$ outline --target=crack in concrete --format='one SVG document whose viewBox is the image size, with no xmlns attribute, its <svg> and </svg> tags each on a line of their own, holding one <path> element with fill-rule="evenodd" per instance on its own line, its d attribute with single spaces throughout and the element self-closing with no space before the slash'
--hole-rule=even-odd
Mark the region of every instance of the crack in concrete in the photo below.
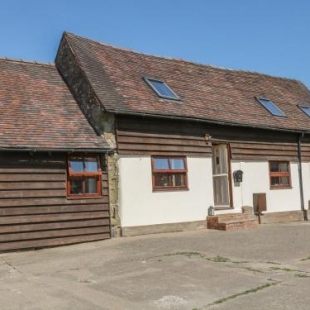
<svg viewBox="0 0 310 310">
<path fill-rule="evenodd" d="M 274 286 L 280 283 L 281 282 L 275 281 L 271 282 L 268 282 L 264 284 L 254 288 L 238 293 L 219 299 L 215 301 L 214 302 L 200 308 L 197 309 L 199 310 L 204 309 L 210 307 L 214 305 L 217 305 L 239 297 L 242 296 L 255 293 L 259 291 L 263 290 L 272 286 Z"/>
<path fill-rule="evenodd" d="M 8 266 L 8 267 L 14 271 L 15 271 L 23 275 L 24 273 L 8 262 L 4 260 L 3 259 L 4 264 Z"/>
</svg>

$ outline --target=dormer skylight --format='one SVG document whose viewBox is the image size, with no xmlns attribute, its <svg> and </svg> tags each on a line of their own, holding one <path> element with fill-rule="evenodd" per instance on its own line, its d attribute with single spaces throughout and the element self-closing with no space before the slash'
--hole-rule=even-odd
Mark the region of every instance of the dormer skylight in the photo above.
<svg viewBox="0 0 310 310">
<path fill-rule="evenodd" d="M 299 105 L 298 106 L 309 118 L 310 116 L 310 107 L 309 106 L 305 106 Z"/>
<path fill-rule="evenodd" d="M 159 97 L 167 99 L 177 100 L 181 100 L 180 99 L 174 91 L 164 82 L 160 80 L 149 78 L 144 78 L 144 79 L 147 83 Z"/>
<path fill-rule="evenodd" d="M 268 110 L 272 115 L 277 116 L 284 117 L 286 116 L 284 112 L 276 106 L 273 102 L 266 98 L 256 98 L 264 108 Z"/>
</svg>

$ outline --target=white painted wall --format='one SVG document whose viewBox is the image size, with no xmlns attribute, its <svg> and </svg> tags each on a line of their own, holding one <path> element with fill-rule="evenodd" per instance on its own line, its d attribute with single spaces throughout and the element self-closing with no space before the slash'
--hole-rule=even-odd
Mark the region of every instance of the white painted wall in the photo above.
<svg viewBox="0 0 310 310">
<path fill-rule="evenodd" d="M 119 173 L 120 177 L 119 190 L 120 211 L 121 225 L 125 227 L 146 225 L 172 223 L 196 221 L 205 220 L 207 215 L 209 206 L 213 205 L 212 165 L 211 158 L 205 158 L 187 157 L 188 175 L 188 180 L 189 190 L 181 191 L 161 191 L 152 192 L 152 177 L 151 160 L 150 156 L 135 157 L 123 156 L 119 160 Z"/>
<path fill-rule="evenodd" d="M 213 206 L 212 158 L 205 158 L 187 157 L 189 190 L 181 191 L 152 191 L 152 179 L 151 160 L 150 156 L 122 156 L 119 160 L 119 173 L 120 177 L 119 188 L 119 196 L 121 225 L 124 227 L 171 223 L 197 221 L 204 220 L 207 215 L 209 206 Z M 253 206 L 253 193 L 267 193 L 267 212 L 279 212 L 301 210 L 300 199 L 298 169 L 298 163 L 290 162 L 292 189 L 270 189 L 269 176 L 269 165 L 267 161 L 231 161 L 231 171 L 243 170 L 243 182 L 239 184 L 232 183 L 234 209 L 230 212 L 241 212 L 241 206 Z M 307 210 L 310 197 L 310 163 L 303 163 L 303 174 L 305 207 Z M 226 213 L 229 211 L 225 210 L 216 213 Z"/>
<path fill-rule="evenodd" d="M 232 172 L 239 169 L 243 171 L 243 182 L 239 185 L 232 183 L 234 208 L 241 211 L 241 207 L 246 205 L 253 206 L 253 193 L 266 193 L 267 201 L 267 212 L 279 212 L 286 211 L 301 210 L 299 184 L 298 167 L 298 163 L 294 162 L 290 162 L 292 188 L 288 189 L 270 189 L 269 172 L 269 165 L 267 161 L 258 162 L 250 161 L 241 162 L 233 161 L 232 160 L 231 167 Z M 310 167 L 307 167 L 307 173 L 305 168 L 303 177 L 310 187 Z"/>
</svg>

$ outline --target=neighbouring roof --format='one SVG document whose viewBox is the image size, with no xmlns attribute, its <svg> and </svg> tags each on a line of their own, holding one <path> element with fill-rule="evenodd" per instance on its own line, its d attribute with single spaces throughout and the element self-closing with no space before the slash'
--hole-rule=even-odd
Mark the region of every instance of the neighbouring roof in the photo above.
<svg viewBox="0 0 310 310">
<path fill-rule="evenodd" d="M 0 59 L 0 108 L 1 112 L 0 123 L 0 149 L 56 149 L 61 150 L 106 149 L 108 146 L 102 137 L 96 135 L 96 134 L 84 116 L 58 72 L 55 65 L 49 64 L 34 63 L 4 59 Z"/>
<path fill-rule="evenodd" d="M 64 32 L 63 40 L 68 43 L 97 96 L 107 111 L 114 113 L 136 113 L 144 115 L 170 117 L 193 118 L 239 125 L 278 129 L 310 131 L 310 118 L 296 105 L 310 106 L 310 91 L 299 81 L 285 78 L 281 78 L 257 73 L 219 68 L 177 59 L 172 59 L 147 55 L 100 43 Z M 143 78 L 159 79 L 165 83 L 180 97 L 180 101 L 175 101 L 159 97 L 147 84 Z M 286 117 L 278 117 L 271 115 L 254 97 L 266 98 L 270 100 L 285 113 Z"/>
</svg>

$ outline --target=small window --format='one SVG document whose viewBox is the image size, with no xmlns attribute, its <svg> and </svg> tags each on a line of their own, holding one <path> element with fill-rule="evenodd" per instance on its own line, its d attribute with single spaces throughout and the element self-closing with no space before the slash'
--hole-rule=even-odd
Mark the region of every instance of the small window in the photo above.
<svg viewBox="0 0 310 310">
<path fill-rule="evenodd" d="M 152 170 L 153 186 L 153 190 L 178 190 L 187 189 L 187 165 L 185 157 L 152 157 Z"/>
<path fill-rule="evenodd" d="M 176 94 L 167 84 L 162 81 L 154 79 L 146 78 L 143 79 L 147 82 L 147 83 L 155 92 L 158 96 L 163 98 L 176 100 L 180 100 L 180 99 Z"/>
<path fill-rule="evenodd" d="M 269 164 L 270 184 L 271 189 L 282 188 L 289 188 L 291 187 L 291 183 L 290 168 L 289 162 L 283 161 L 270 161 Z"/>
<path fill-rule="evenodd" d="M 101 169 L 100 165 L 99 156 L 70 156 L 68 159 L 68 166 L 67 189 L 67 196 L 72 197 L 88 197 L 97 196 L 101 195 Z"/>
<path fill-rule="evenodd" d="M 298 106 L 306 115 L 310 117 L 310 107 L 308 106 L 302 106 L 298 105 Z"/>
<path fill-rule="evenodd" d="M 257 99 L 265 109 L 266 108 L 272 115 L 277 116 L 285 117 L 286 116 L 284 112 L 277 107 L 273 102 L 268 99 L 262 98 L 257 98 Z"/>
</svg>

